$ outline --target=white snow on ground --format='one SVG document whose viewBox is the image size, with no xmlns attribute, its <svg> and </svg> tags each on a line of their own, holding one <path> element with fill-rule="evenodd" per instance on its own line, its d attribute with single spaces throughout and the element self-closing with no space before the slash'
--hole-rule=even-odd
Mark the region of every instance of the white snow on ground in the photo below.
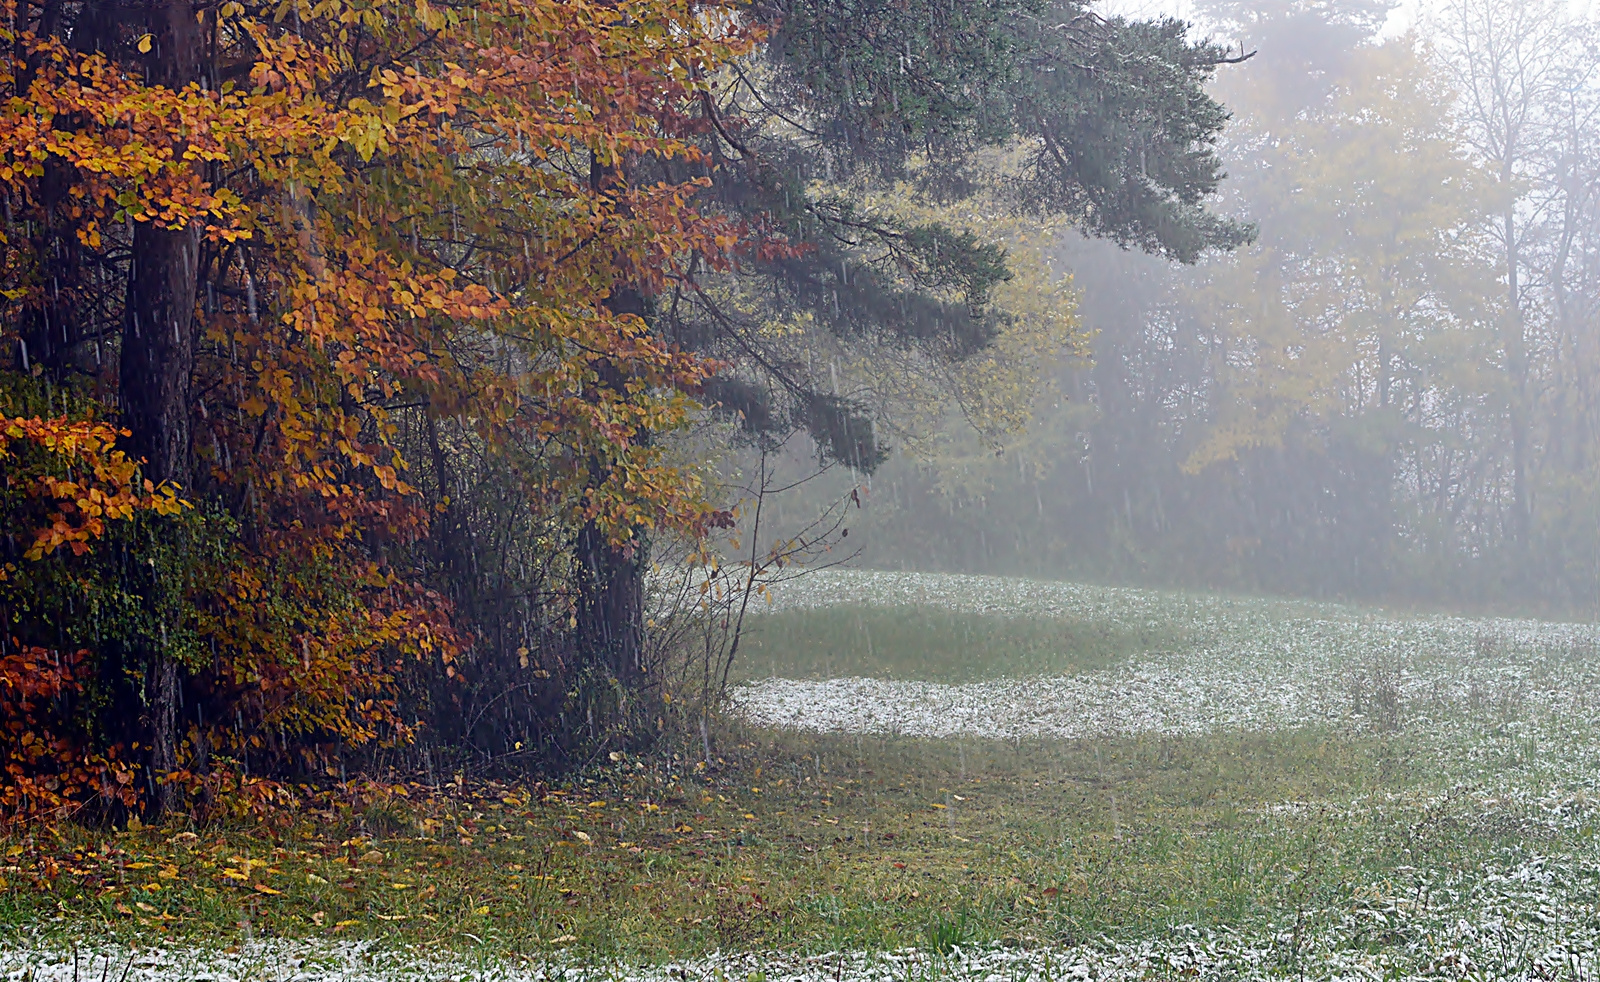
<svg viewBox="0 0 1600 982">
<path fill-rule="evenodd" d="M 1183 596 L 1139 590 L 989 577 L 828 570 L 800 578 L 775 590 L 775 607 L 804 608 L 850 603 L 902 608 L 910 618 L 921 608 L 1001 615 L 1062 617 L 1115 626 L 1177 626 L 1192 639 L 1181 651 L 1148 652 L 1131 666 L 1067 677 L 1020 678 L 958 684 L 862 679 L 799 680 L 776 678 L 749 683 L 734 694 L 734 706 L 750 723 L 821 732 L 851 732 L 929 737 L 1070 738 L 1133 733 L 1196 734 L 1217 730 L 1275 730 L 1330 723 L 1413 727 L 1464 714 L 1518 718 L 1593 709 L 1600 703 L 1600 629 L 1590 625 L 1447 617 L 1394 618 L 1328 605 Z"/>
<path fill-rule="evenodd" d="M 1193 678 L 1156 663 L 1096 678 L 1075 677 L 1002 680 L 963 684 L 847 678 L 818 681 L 772 679 L 748 686 L 737 695 L 737 706 L 746 719 L 759 725 L 825 732 L 852 732 L 940 738 L 962 736 L 1003 739 L 1027 737 L 1074 738 L 1113 733 L 1196 733 L 1218 728 L 1264 728 L 1331 712 L 1315 703 L 1320 693 L 1302 691 L 1302 686 L 1256 678 L 1236 679 L 1219 672 Z M 1236 698 L 1240 691 L 1249 691 L 1249 698 Z"/>
<path fill-rule="evenodd" d="M 835 953 L 808 957 L 738 952 L 655 966 L 590 965 L 551 949 L 545 957 L 518 961 L 393 949 L 367 943 L 257 941 L 224 950 L 61 949 L 56 943 L 0 945 L 0 982 L 806 982 L 879 982 L 1143 979 L 1249 980 L 1594 979 L 1600 976 L 1600 842 L 1593 835 L 1600 807 L 1600 632 L 1593 626 L 1499 619 L 1389 617 L 1330 605 L 1225 599 L 999 578 L 827 571 L 783 585 L 775 605 L 800 608 L 845 603 L 1005 614 L 1080 618 L 1103 623 L 1164 627 L 1180 620 L 1189 640 L 1177 651 L 1150 651 L 1124 667 L 1084 675 L 945 685 L 914 681 L 769 679 L 741 689 L 735 707 L 755 723 L 817 731 L 1012 738 L 1278 729 L 1320 725 L 1406 730 L 1417 752 L 1431 754 L 1459 786 L 1426 801 L 1358 800 L 1344 810 L 1415 816 L 1418 808 L 1520 831 L 1524 843 L 1483 869 L 1405 869 L 1381 883 L 1356 884 L 1338 909 L 1304 912 L 1303 931 L 1290 924 L 1252 930 L 1202 932 L 1182 925 L 1139 941 L 1090 940 L 1073 947 L 982 948 L 941 956 L 919 951 Z M 1260 821 L 1293 820 L 1312 806 L 1290 801 L 1256 809 Z M 1554 855 L 1538 851 L 1557 837 L 1580 845 Z"/>
<path fill-rule="evenodd" d="M 1529 858 L 1502 868 L 1435 877 L 1418 874 L 1413 882 L 1377 884 L 1356 892 L 1357 899 L 1322 931 L 1301 934 L 1290 927 L 1262 933 L 1201 932 L 1179 924 L 1158 938 L 1124 944 L 1103 940 L 1072 947 L 980 948 L 941 956 L 919 951 L 833 953 L 806 957 L 780 957 L 757 953 L 723 954 L 654 966 L 587 965 L 558 956 L 530 963 L 443 957 L 358 943 L 255 942 L 232 951 L 0 950 L 0 979 L 21 982 L 433 982 L 608 982 L 615 979 L 642 982 L 906 982 L 934 978 L 995 982 L 1145 978 L 1210 979 L 1590 979 L 1600 972 L 1600 855 L 1578 859 Z"/>
</svg>

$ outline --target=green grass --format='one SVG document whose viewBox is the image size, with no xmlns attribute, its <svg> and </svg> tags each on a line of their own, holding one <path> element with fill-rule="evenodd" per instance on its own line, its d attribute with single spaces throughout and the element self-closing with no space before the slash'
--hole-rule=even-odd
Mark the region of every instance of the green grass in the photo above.
<svg viewBox="0 0 1600 982">
<path fill-rule="evenodd" d="M 1172 625 L 1136 626 L 1063 618 L 957 612 L 934 607 L 852 605 L 822 608 L 790 609 L 761 615 L 749 625 L 738 670 L 742 677 L 834 678 L 851 676 L 886 679 L 964 682 L 995 678 L 1074 674 L 1107 669 L 1149 651 L 1174 648 L 1184 643 L 1185 632 Z"/>
<path fill-rule="evenodd" d="M 0 871 L 0 924 L 72 941 L 99 934 L 142 945 L 161 935 L 213 946 L 246 936 L 366 938 L 505 956 L 568 950 L 596 962 L 664 959 L 743 949 L 808 952 L 917 946 L 936 952 L 971 943 L 1068 944 L 1104 936 L 1129 940 L 1167 935 L 1173 925 L 1255 930 L 1270 938 L 1329 924 L 1359 901 L 1439 873 L 1475 870 L 1520 848 L 1556 855 L 1577 850 L 1594 835 L 1594 818 L 1547 824 L 1536 800 L 1489 810 L 1451 789 L 1465 785 L 1543 788 L 1566 778 L 1555 746 L 1580 749 L 1594 743 L 1588 732 L 1529 729 L 1519 702 L 1474 720 L 1396 713 L 1391 725 L 1013 742 L 778 732 L 723 721 L 712 728 L 713 760 L 705 767 L 698 731 L 644 759 L 625 758 L 557 787 L 480 783 L 393 793 L 351 786 L 327 792 L 279 826 L 240 823 L 109 832 L 73 825 L 11 832 Z M 747 643 L 746 677 L 863 675 L 941 681 L 1092 672 L 1191 643 L 1192 620 L 1147 615 L 1103 622 L 864 605 L 763 613 Z"/>
<path fill-rule="evenodd" d="M 1347 738 L 1305 732 L 1009 745 L 893 739 L 805 738 L 747 733 L 708 770 L 669 774 L 658 761 L 639 770 L 625 762 L 540 802 L 517 789 L 491 786 L 326 807 L 286 828 L 149 829 L 109 834 L 68 826 L 56 837 L 17 841 L 0 916 L 16 927 L 63 915 L 55 928 L 147 939 L 156 932 L 208 942 L 242 935 L 380 937 L 393 941 L 528 953 L 569 945 L 596 959 L 654 959 L 731 947 L 814 951 L 1000 941 L 1064 942 L 1101 936 L 1137 937 L 1175 924 L 1261 924 L 1301 908 L 1324 908 L 1356 883 L 1375 882 L 1428 854 L 1465 864 L 1492 853 L 1513 832 L 1491 830 L 1430 845 L 1402 833 L 1428 815 L 1420 799 L 1378 819 L 1323 811 L 1358 798 L 1421 792 L 1433 783 L 1400 737 Z M 1309 806 L 1274 812 L 1269 806 L 1303 801 Z"/>
</svg>

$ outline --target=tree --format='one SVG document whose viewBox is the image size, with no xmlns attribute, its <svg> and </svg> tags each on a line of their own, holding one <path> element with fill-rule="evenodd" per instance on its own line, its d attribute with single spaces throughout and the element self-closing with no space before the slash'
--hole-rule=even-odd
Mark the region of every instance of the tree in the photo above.
<svg viewBox="0 0 1600 982">
<path fill-rule="evenodd" d="M 730 262 L 690 262 L 653 287 L 618 293 L 615 300 L 641 315 L 661 339 L 725 366 L 705 384 L 704 400 L 738 424 L 743 439 L 769 449 L 797 431 L 808 434 L 823 461 L 870 472 L 887 455 L 876 426 L 887 414 L 840 390 L 829 347 L 854 361 L 892 351 L 947 379 L 964 376 L 1005 331 L 992 299 L 1011 274 L 1002 245 L 952 223 L 879 206 L 899 181 L 948 205 L 968 198 L 990 177 L 1008 188 L 995 210 L 1063 218 L 1122 243 L 1183 261 L 1248 240 L 1250 229 L 1206 211 L 1205 202 L 1222 177 L 1212 146 L 1226 119 L 1226 111 L 1204 93 L 1204 83 L 1229 53 L 1210 43 L 1190 43 L 1183 24 L 1100 20 L 1079 3 L 955 5 L 938 2 L 889 7 L 844 2 L 754 5 L 754 17 L 776 25 L 765 43 L 698 93 L 705 160 L 696 167 L 647 153 L 592 171 L 597 184 L 676 180 L 688 169 L 708 182 L 698 204 L 738 225 L 764 245 Z M 620 544 L 583 530 L 577 543 L 585 582 L 577 621 L 579 661 L 603 667 L 628 690 L 636 681 L 648 535 L 637 527 Z M 986 164 L 1002 158 L 1011 165 L 1001 174 L 983 173 Z M 895 54 L 882 40 L 903 38 L 906 50 Z M 777 327 L 803 323 L 809 339 Z"/>
<path fill-rule="evenodd" d="M 1250 228 L 1205 209 L 1223 174 L 1214 147 L 1228 114 L 1203 88 L 1219 64 L 1233 60 L 1222 46 L 1188 40 L 1186 24 L 1098 18 L 1082 4 L 1026 1 L 977 5 L 929 2 L 890 6 L 829 0 L 757 7 L 777 26 L 757 65 L 736 66 L 729 83 L 705 99 L 716 133 L 712 152 L 731 161 L 714 189 L 723 208 L 762 221 L 800 249 L 738 267 L 753 294 L 775 298 L 757 317 L 722 308 L 695 276 L 673 294 L 671 333 L 738 369 L 711 393 L 727 410 L 740 412 L 750 434 L 806 430 L 828 458 L 868 469 L 881 460 L 868 408 L 838 399 L 826 374 L 767 349 L 759 325 L 796 311 L 846 344 L 860 338 L 899 346 L 946 365 L 957 365 L 993 341 L 997 326 L 986 311 L 993 290 L 1008 276 L 1003 250 L 936 221 L 912 223 L 863 207 L 863 195 L 907 179 L 915 193 L 952 204 L 995 182 L 1006 189 L 1000 204 L 1018 211 L 1065 220 L 1095 235 L 1183 262 L 1248 241 Z M 1011 148 L 998 157 L 984 148 Z"/>
<path fill-rule="evenodd" d="M 23 383 L 17 406 L 63 403 L 81 416 L 119 405 L 148 480 L 183 481 L 183 521 L 131 520 L 104 549 L 19 564 L 3 601 L 22 634 L 44 645 L 82 649 L 93 670 L 84 698 L 59 704 L 88 750 L 115 751 L 167 731 L 176 688 L 180 740 L 156 745 L 142 773 L 159 808 L 179 785 L 204 793 L 236 788 L 246 774 L 320 767 L 347 746 L 405 744 L 431 700 L 449 700 L 470 642 L 430 583 L 422 542 L 452 501 L 440 467 L 429 500 L 413 475 L 410 435 L 450 423 L 496 453 L 536 445 L 536 466 L 514 473 L 528 507 L 624 541 L 637 526 L 694 531 L 717 519 L 693 473 L 671 465 L 645 435 L 681 427 L 710 365 L 653 337 L 636 313 L 606 300 L 628 284 L 647 291 L 689 258 L 719 266 L 746 241 L 736 227 L 686 206 L 699 181 L 594 188 L 588 165 L 639 153 L 693 164 L 697 81 L 749 45 L 743 27 L 710 28 L 700 6 L 502 2 L 458 10 L 420 5 L 206 5 L 192 35 L 189 8 L 7 4 L 7 42 L 19 56 L 5 76 L 4 165 L 9 238 L 32 235 L 39 248 L 10 257 L 5 325 L 23 335 L 61 307 L 73 311 L 47 377 Z M 64 300 L 49 286 L 58 243 L 79 249 L 80 292 Z M 129 689 L 127 678 L 152 678 L 152 721 L 136 727 L 147 694 Z M 607 371 L 623 373 L 627 385 L 600 384 Z"/>
<path fill-rule="evenodd" d="M 1510 536 L 1518 546 L 1526 549 L 1532 518 L 1528 476 L 1532 454 L 1532 357 L 1529 318 L 1538 288 L 1531 237 L 1557 191 L 1546 178 L 1554 126 L 1567 80 L 1564 70 L 1575 40 L 1561 6 L 1553 3 L 1507 3 L 1496 0 L 1456 0 L 1446 6 L 1439 19 L 1447 67 L 1460 94 L 1462 118 L 1474 150 L 1489 165 L 1498 183 L 1499 204 L 1491 230 L 1497 241 L 1503 298 L 1500 330 L 1506 369 L 1512 387 L 1506 413 L 1511 456 Z"/>
</svg>

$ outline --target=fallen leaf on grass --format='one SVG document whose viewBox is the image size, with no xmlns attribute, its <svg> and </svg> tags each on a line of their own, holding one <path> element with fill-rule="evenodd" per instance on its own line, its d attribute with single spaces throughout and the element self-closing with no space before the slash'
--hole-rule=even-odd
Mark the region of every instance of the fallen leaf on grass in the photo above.
<svg viewBox="0 0 1600 982">
<path fill-rule="evenodd" d="M 280 895 L 281 891 L 270 887 L 261 883 L 255 883 L 252 888 L 257 892 L 266 895 Z"/>
</svg>

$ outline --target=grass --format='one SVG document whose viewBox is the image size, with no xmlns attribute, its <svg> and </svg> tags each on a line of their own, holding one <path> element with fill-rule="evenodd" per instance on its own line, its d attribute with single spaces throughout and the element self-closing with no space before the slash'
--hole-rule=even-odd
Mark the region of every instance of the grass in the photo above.
<svg viewBox="0 0 1600 982">
<path fill-rule="evenodd" d="M 1271 921 L 1350 882 L 1378 879 L 1417 859 L 1415 844 L 1392 835 L 1394 818 L 1330 818 L 1317 804 L 1418 791 L 1418 804 L 1398 809 L 1405 823 L 1424 819 L 1426 778 L 1401 739 L 1301 732 L 1008 746 L 893 739 L 749 737 L 706 770 L 635 769 L 626 762 L 568 788 L 530 797 L 527 789 L 485 785 L 407 799 L 379 798 L 328 808 L 267 836 L 259 828 L 151 829 L 105 835 L 67 826 L 51 837 L 15 842 L 0 917 L 17 926 L 59 916 L 62 931 L 82 924 L 127 940 L 157 932 L 193 939 L 244 935 L 369 937 L 530 953 L 569 945 L 598 960 L 693 956 L 729 946 L 820 951 L 952 943 L 1006 941 L 1071 941 L 1106 934 L 1130 938 L 1184 922 L 1202 926 Z M 1461 862 L 1493 852 L 1500 837 L 1482 834 L 1466 845 Z M 1270 811 L 1285 802 L 1313 802 L 1309 807 Z"/>
<path fill-rule="evenodd" d="M 1183 633 L 1169 625 L 1126 625 L 1060 617 L 951 611 L 931 606 L 878 606 L 851 604 L 833 607 L 778 610 L 755 620 L 746 636 L 744 660 L 737 666 L 743 679 L 771 676 L 794 678 L 854 677 L 959 682 L 996 678 L 1075 674 L 1107 669 L 1149 651 L 1183 644 Z"/>
<path fill-rule="evenodd" d="M 125 944 L 229 945 L 250 937 L 360 939 L 430 951 L 541 959 L 559 952 L 588 964 L 650 963 L 727 951 L 813 953 L 916 948 L 944 957 L 976 945 L 1059 951 L 1090 943 L 1152 944 L 1182 931 L 1261 938 L 1253 965 L 1271 975 L 1303 972 L 1317 943 L 1377 959 L 1425 957 L 1407 918 L 1436 917 L 1435 938 L 1490 903 L 1474 893 L 1486 870 L 1568 856 L 1579 889 L 1594 840 L 1600 743 L 1592 723 L 1589 648 L 1550 646 L 1526 631 L 1502 643 L 1480 628 L 1407 623 L 1392 631 L 1357 611 L 1338 630 L 1303 620 L 1303 608 L 1239 607 L 1236 644 L 1219 642 L 1218 616 L 1185 599 L 1163 619 L 1160 598 L 1132 598 L 1135 616 L 1062 617 L 1059 611 L 983 610 L 892 604 L 781 608 L 763 617 L 751 639 L 747 677 L 847 675 L 954 682 L 1042 674 L 1103 675 L 1150 657 L 1247 659 L 1256 646 L 1285 661 L 1285 637 L 1316 646 L 1318 672 L 1354 660 L 1333 688 L 1367 685 L 1348 699 L 1384 705 L 1383 713 L 1254 729 L 1106 734 L 1086 739 L 948 739 L 764 729 L 725 719 L 714 728 L 714 759 L 701 761 L 698 734 L 647 759 L 623 758 L 561 786 L 455 783 L 442 788 L 336 788 L 282 827 L 229 825 L 101 831 L 68 825 L 4 839 L 0 917 L 21 943 L 66 945 L 88 936 Z M 1404 653 L 1445 673 L 1504 668 L 1526 691 L 1484 674 L 1455 700 L 1434 676 L 1419 682 Z M 1349 639 L 1359 635 L 1383 651 L 1384 681 Z M 1557 899 L 1504 900 L 1516 924 L 1525 907 L 1563 911 Z M 1459 657 L 1442 641 L 1459 635 L 1470 650 Z"/>
</svg>

